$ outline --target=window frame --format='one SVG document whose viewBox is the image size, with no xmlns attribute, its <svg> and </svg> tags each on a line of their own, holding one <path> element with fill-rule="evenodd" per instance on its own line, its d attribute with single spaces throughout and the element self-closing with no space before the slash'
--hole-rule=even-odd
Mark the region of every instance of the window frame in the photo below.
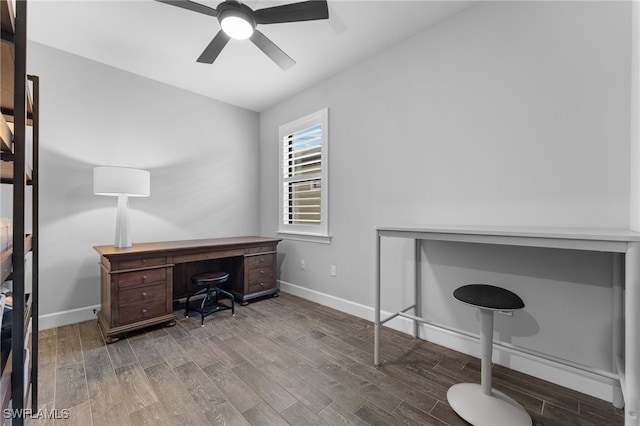
<svg viewBox="0 0 640 426">
<path fill-rule="evenodd" d="M 284 238 L 315 242 L 330 243 L 329 224 L 329 190 L 328 175 L 329 143 L 328 108 L 324 108 L 318 111 L 279 126 L 279 141 L 278 145 L 279 169 L 278 235 Z M 321 170 L 319 176 L 321 182 L 320 201 L 320 224 L 291 224 L 285 223 L 285 214 L 284 210 L 286 193 L 283 186 L 289 181 L 285 179 L 285 165 L 284 151 L 288 143 L 286 143 L 287 138 L 294 133 L 310 128 L 319 124 L 322 130 L 321 139 Z"/>
</svg>

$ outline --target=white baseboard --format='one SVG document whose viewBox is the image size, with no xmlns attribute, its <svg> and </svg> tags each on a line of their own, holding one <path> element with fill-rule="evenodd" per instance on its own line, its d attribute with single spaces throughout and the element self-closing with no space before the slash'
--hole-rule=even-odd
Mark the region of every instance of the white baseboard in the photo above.
<svg viewBox="0 0 640 426">
<path fill-rule="evenodd" d="M 498 364 L 565 387 L 611 402 L 613 397 L 614 384 L 612 380 L 581 371 L 558 363 L 541 359 L 537 361 L 494 348 L 493 361 Z M 373 308 L 283 281 L 279 281 L 281 291 L 306 299 L 373 322 L 375 313 Z M 431 327 L 425 324 L 421 324 L 420 331 L 420 337 L 429 341 L 472 356 L 479 356 L 480 350 L 479 341 L 454 333 Z M 413 334 L 413 321 L 407 318 L 397 317 L 384 325 L 407 334 Z M 382 317 L 388 316 L 392 312 L 381 312 Z"/>
<path fill-rule="evenodd" d="M 97 318 L 95 313 L 100 309 L 100 305 L 95 305 L 50 314 L 40 315 L 39 318 L 39 329 L 43 330 L 57 327 L 81 322 Z"/>
</svg>

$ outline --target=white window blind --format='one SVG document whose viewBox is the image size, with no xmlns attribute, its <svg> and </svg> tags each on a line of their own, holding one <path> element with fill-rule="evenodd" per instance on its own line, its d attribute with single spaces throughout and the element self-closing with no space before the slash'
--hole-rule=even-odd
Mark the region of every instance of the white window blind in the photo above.
<svg viewBox="0 0 640 426">
<path fill-rule="evenodd" d="M 281 219 L 280 232 L 308 233 L 318 235 L 326 235 L 328 230 L 327 217 L 327 189 L 326 184 L 327 172 L 327 109 L 280 127 L 281 149 Z"/>
<path fill-rule="evenodd" d="M 283 218 L 285 224 L 321 224 L 321 214 L 322 210 L 321 197 L 322 181 L 321 177 L 322 165 L 322 128 L 320 124 L 285 136 L 283 143 L 283 179 L 285 196 L 283 206 Z"/>
</svg>

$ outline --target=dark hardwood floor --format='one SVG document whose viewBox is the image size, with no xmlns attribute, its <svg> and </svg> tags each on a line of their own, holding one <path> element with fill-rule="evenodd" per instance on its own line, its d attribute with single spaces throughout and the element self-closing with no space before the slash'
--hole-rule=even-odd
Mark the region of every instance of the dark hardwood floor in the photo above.
<svg viewBox="0 0 640 426">
<path fill-rule="evenodd" d="M 131 334 L 114 344 L 105 345 L 95 320 L 40 332 L 39 400 L 41 409 L 68 410 L 68 419 L 32 420 L 26 424 L 112 425 L 304 425 L 311 424 L 334 425 L 465 425 L 446 403 L 446 392 L 449 386 L 460 381 L 479 381 L 479 360 L 475 358 L 383 328 L 382 365 L 379 369 L 372 366 L 373 330 L 372 323 L 287 294 L 236 308 L 235 318 L 226 310 L 206 318 L 204 327 L 194 318 L 184 318 L 181 311 L 176 327 L 158 327 Z M 498 366 L 494 366 L 494 385 L 523 404 L 537 425 L 623 425 L 622 413 L 607 402 Z"/>
</svg>

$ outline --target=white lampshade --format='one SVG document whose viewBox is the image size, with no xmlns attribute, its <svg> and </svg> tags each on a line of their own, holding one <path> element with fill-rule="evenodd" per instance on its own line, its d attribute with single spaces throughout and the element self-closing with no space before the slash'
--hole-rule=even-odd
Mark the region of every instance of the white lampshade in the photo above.
<svg viewBox="0 0 640 426">
<path fill-rule="evenodd" d="M 150 173 L 144 170 L 120 167 L 94 167 L 93 172 L 93 190 L 94 194 L 101 195 L 116 196 L 118 197 L 116 222 L 115 247 L 122 248 L 127 248 L 132 246 L 128 209 L 128 197 L 145 197 L 150 195 Z"/>
<path fill-rule="evenodd" d="M 116 196 L 122 194 L 135 197 L 143 197 L 150 196 L 150 173 L 145 170 L 121 167 L 108 167 L 94 167 L 93 172 L 93 193 L 99 195 L 103 195 Z"/>
</svg>

